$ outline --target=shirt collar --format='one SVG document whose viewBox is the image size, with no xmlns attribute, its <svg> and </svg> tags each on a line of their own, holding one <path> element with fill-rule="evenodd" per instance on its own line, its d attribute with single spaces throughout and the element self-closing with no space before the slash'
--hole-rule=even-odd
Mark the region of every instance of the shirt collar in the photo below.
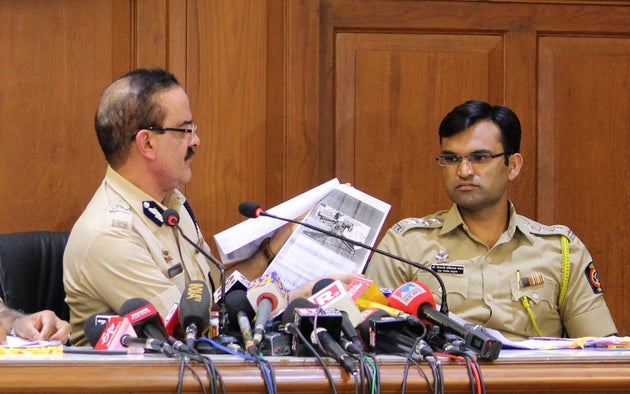
<svg viewBox="0 0 630 394">
<path fill-rule="evenodd" d="M 152 202 L 163 211 L 168 208 L 178 211 L 186 200 L 185 197 L 179 190 L 175 189 L 167 195 L 164 201 L 166 205 L 161 202 L 155 201 L 146 193 L 130 182 L 116 171 L 110 166 L 108 166 L 105 177 L 105 181 L 110 188 L 119 195 L 142 220 L 151 229 L 151 224 L 160 225 L 155 221 L 150 218 L 143 213 L 143 204 L 146 200 Z"/>
<path fill-rule="evenodd" d="M 516 214 L 516 211 L 514 205 L 511 201 L 508 201 L 508 209 L 509 219 L 507 232 L 510 239 L 513 238 L 517 231 L 521 233 L 531 242 L 534 242 L 526 224 L 529 223 L 521 216 Z M 442 228 L 439 234 L 443 235 L 448 233 L 460 227 L 460 226 L 464 227 L 464 222 L 458 209 L 456 204 L 453 204 L 451 208 L 445 214 Z"/>
</svg>

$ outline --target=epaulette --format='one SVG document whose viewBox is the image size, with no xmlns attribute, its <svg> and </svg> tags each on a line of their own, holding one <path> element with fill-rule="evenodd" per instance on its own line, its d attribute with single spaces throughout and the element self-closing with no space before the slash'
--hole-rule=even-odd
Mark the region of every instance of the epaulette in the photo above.
<svg viewBox="0 0 630 394">
<path fill-rule="evenodd" d="M 121 200 L 122 201 L 112 204 L 109 208 L 107 214 L 107 223 L 112 227 L 127 229 L 132 229 L 132 216 L 131 210 L 129 206 L 125 201 Z"/>
<path fill-rule="evenodd" d="M 575 238 L 575 234 L 571 231 L 569 227 L 562 225 L 554 225 L 548 226 L 533 222 L 526 222 L 525 225 L 526 229 L 531 233 L 537 235 L 545 236 L 546 235 L 564 235 L 571 241 Z"/>
<path fill-rule="evenodd" d="M 418 228 L 440 228 L 443 224 L 443 220 L 438 218 L 432 217 L 426 217 L 422 218 L 407 218 L 400 221 L 395 224 L 391 227 L 391 230 L 398 234 L 402 234 L 407 231 L 411 229 Z"/>
</svg>

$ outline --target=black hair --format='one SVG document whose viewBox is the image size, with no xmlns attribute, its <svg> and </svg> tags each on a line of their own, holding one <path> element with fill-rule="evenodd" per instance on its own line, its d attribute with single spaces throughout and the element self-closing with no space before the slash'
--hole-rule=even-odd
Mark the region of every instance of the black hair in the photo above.
<svg viewBox="0 0 630 394">
<path fill-rule="evenodd" d="M 99 143 L 109 164 L 115 167 L 125 162 L 130 143 L 138 130 L 151 126 L 160 126 L 166 116 L 166 110 L 153 98 L 156 94 L 180 85 L 175 76 L 170 72 L 160 69 L 137 69 L 120 77 L 108 85 L 101 98 L 95 116 L 95 127 Z"/>
<path fill-rule="evenodd" d="M 504 152 L 515 153 L 520 152 L 521 128 L 518 116 L 509 108 L 505 106 L 492 106 L 486 102 L 477 100 L 471 100 L 457 106 L 443 118 L 439 128 L 440 145 L 443 139 L 453 136 L 481 121 L 486 120 L 492 121 L 501 130 L 501 142 L 503 146 Z M 506 154 L 505 163 L 507 164 L 509 159 Z"/>
</svg>

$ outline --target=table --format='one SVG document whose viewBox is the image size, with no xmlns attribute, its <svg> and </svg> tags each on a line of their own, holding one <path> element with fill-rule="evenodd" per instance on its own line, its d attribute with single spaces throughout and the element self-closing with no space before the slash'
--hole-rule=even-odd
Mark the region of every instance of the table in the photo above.
<svg viewBox="0 0 630 394">
<path fill-rule="evenodd" d="M 176 392 L 180 362 L 157 354 L 131 355 L 64 354 L 54 355 L 0 355 L 0 390 L 15 392 L 117 392 Z M 630 350 L 563 350 L 543 351 L 503 350 L 496 361 L 479 361 L 488 393 L 617 392 L 630 392 Z M 287 357 L 268 357 L 274 367 L 279 393 L 315 393 L 330 392 L 330 386 L 321 366 L 315 358 Z M 228 393 L 267 393 L 258 366 L 230 355 L 210 355 L 221 374 Z M 378 356 L 382 393 L 400 393 L 405 359 L 394 356 Z M 447 393 L 470 393 L 470 387 L 465 365 L 446 360 L 444 367 L 445 388 Z M 325 357 L 339 393 L 355 393 L 355 381 L 331 359 Z M 412 368 L 407 379 L 407 392 L 419 393 L 429 392 L 426 381 L 416 369 Z M 201 392 L 200 385 L 191 372 L 186 370 L 183 388 L 184 392 Z M 209 380 L 202 365 L 195 364 L 194 368 L 207 387 Z M 432 377 L 430 368 L 424 364 L 420 367 L 428 376 Z"/>
</svg>

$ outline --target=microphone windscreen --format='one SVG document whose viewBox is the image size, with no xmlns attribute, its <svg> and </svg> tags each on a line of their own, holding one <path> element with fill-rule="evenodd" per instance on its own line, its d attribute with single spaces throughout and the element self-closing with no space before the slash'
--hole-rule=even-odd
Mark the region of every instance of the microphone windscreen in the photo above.
<svg viewBox="0 0 630 394">
<path fill-rule="evenodd" d="M 312 295 L 317 293 L 329 285 L 334 282 L 334 280 L 330 278 L 323 278 L 319 280 L 313 285 L 312 291 Z"/>
<path fill-rule="evenodd" d="M 108 315 L 97 313 L 92 315 L 87 318 L 84 324 L 84 333 L 88 341 L 93 348 L 96 345 L 107 323 L 107 320 L 98 321 L 100 316 L 106 316 L 110 317 L 115 315 Z"/>
<path fill-rule="evenodd" d="M 119 315 L 128 317 L 134 328 L 139 336 L 144 336 L 155 339 L 165 340 L 169 339 L 161 318 L 154 306 L 148 300 L 141 298 L 133 298 L 124 302 L 119 311 Z"/>
<path fill-rule="evenodd" d="M 119 315 L 125 315 L 129 313 L 147 305 L 151 303 L 147 300 L 142 298 L 131 298 L 126 301 L 122 304 L 120 309 L 119 311 Z"/>
<path fill-rule="evenodd" d="M 429 288 L 425 285 L 419 282 L 406 282 L 399 286 L 393 291 L 388 300 L 388 304 L 392 307 L 420 318 L 419 311 L 420 307 L 426 304 L 435 309 L 436 304 L 433 296 Z"/>
<path fill-rule="evenodd" d="M 248 300 L 246 291 L 238 289 L 226 294 L 225 301 L 225 307 L 231 322 L 232 320 L 236 321 L 236 316 L 239 311 L 244 311 L 251 321 L 255 316 L 255 311 Z"/>
<path fill-rule="evenodd" d="M 356 330 L 359 334 L 363 342 L 367 344 L 371 343 L 370 338 L 370 321 L 376 321 L 382 319 L 387 319 L 391 317 L 388 313 L 382 310 L 376 310 L 367 317 L 360 323 L 356 326 Z"/>
<path fill-rule="evenodd" d="M 211 299 L 209 290 L 204 281 L 198 280 L 193 280 L 188 283 L 185 290 L 182 294 L 179 306 L 179 317 L 180 325 L 185 328 L 194 323 L 196 325 L 198 332 L 203 332 L 209 324 Z"/>
<path fill-rule="evenodd" d="M 247 290 L 247 298 L 254 309 L 257 313 L 262 300 L 265 299 L 271 301 L 271 307 L 270 316 L 273 317 L 277 315 L 286 308 L 288 300 L 288 293 L 281 281 L 277 272 L 273 271 L 264 274 L 258 278 L 251 281 Z"/>
<path fill-rule="evenodd" d="M 283 314 L 282 320 L 282 324 L 293 323 L 295 318 L 295 310 L 299 308 L 317 308 L 317 305 L 308 300 L 304 298 L 295 298 L 288 304 Z"/>
<path fill-rule="evenodd" d="M 250 218 L 257 218 L 259 215 L 260 206 L 256 203 L 252 202 L 241 202 L 239 205 L 239 213 L 244 216 Z"/>
<path fill-rule="evenodd" d="M 170 208 L 165 210 L 162 214 L 163 219 L 164 223 L 171 227 L 172 227 L 179 223 L 180 217 L 178 212 L 173 209 Z"/>
</svg>

